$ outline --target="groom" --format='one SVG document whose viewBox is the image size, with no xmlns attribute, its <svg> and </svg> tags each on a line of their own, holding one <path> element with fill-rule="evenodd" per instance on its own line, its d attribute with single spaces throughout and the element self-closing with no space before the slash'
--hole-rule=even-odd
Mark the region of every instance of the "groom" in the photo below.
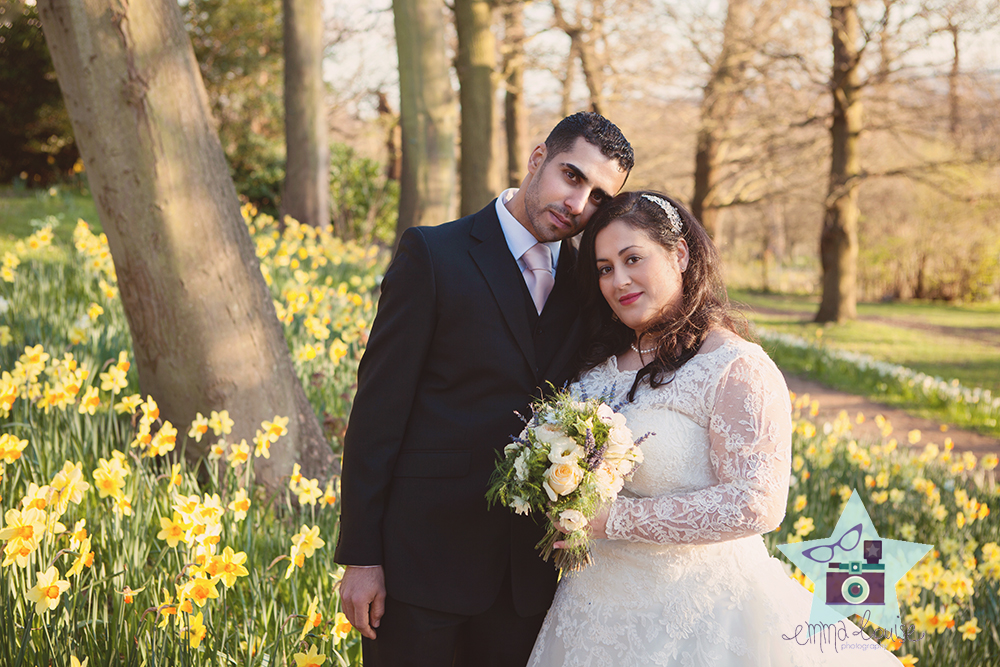
<svg viewBox="0 0 1000 667">
<path fill-rule="evenodd" d="M 358 389 L 344 443 L 341 527 L 334 559 L 347 567 L 340 589 L 344 613 L 362 635 L 365 667 L 408 665 L 434 667 L 523 667 L 555 590 L 556 572 L 533 548 L 544 532 L 532 519 L 499 507 L 488 510 L 484 495 L 499 451 L 524 427 L 518 417 L 549 382 L 560 387 L 573 373 L 573 357 L 579 342 L 578 305 L 573 282 L 574 248 L 565 240 L 581 231 L 594 212 L 621 189 L 633 164 L 633 150 L 616 125 L 596 113 L 579 113 L 563 119 L 531 153 L 521 188 L 508 190 L 478 213 L 444 225 L 407 229 L 384 279 L 377 315 L 358 375 Z"/>
</svg>

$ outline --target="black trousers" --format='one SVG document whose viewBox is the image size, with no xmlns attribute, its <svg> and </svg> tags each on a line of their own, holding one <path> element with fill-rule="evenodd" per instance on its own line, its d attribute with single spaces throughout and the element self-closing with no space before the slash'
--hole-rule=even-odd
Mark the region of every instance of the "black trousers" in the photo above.
<svg viewBox="0 0 1000 667">
<path fill-rule="evenodd" d="M 387 597 L 384 615 L 376 632 L 377 640 L 362 639 L 364 667 L 525 667 L 546 613 L 526 618 L 519 616 L 514 608 L 509 571 L 496 600 L 486 612 L 475 617 L 436 611 L 412 605 Z"/>
</svg>

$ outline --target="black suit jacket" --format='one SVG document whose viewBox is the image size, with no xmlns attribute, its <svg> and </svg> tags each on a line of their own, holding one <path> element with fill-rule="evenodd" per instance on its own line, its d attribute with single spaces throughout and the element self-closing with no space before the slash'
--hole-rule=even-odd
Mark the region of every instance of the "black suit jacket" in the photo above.
<svg viewBox="0 0 1000 667">
<path fill-rule="evenodd" d="M 507 246 L 493 203 L 477 213 L 438 227 L 410 228 L 401 238 L 398 251 L 384 278 L 377 316 L 358 374 L 358 389 L 344 443 L 341 525 L 335 557 L 339 564 L 384 565 L 388 595 L 403 602 L 452 613 L 472 615 L 485 611 L 495 600 L 509 565 L 516 609 L 525 616 L 543 612 L 550 604 L 557 580 L 553 564 L 542 561 L 534 547 L 543 534 L 540 523 L 499 506 L 488 511 L 485 494 L 499 452 L 524 426 L 515 412 L 527 414 L 528 403 L 551 383 L 561 387 L 571 376 L 579 335 L 579 308 L 571 276 L 576 250 L 565 241 L 561 249 L 555 285 L 541 315 L 536 315 L 521 273 Z"/>
</svg>

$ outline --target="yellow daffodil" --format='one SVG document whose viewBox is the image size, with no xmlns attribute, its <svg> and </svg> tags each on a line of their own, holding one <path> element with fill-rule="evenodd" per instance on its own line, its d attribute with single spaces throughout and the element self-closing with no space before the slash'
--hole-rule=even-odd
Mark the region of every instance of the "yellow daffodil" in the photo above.
<svg viewBox="0 0 1000 667">
<path fill-rule="evenodd" d="M 70 588 L 69 582 L 59 578 L 59 571 L 53 566 L 44 572 L 38 571 L 36 585 L 27 591 L 26 597 L 31 602 L 35 603 L 35 610 L 37 614 L 42 614 L 58 605 L 62 594 Z"/>
<path fill-rule="evenodd" d="M 317 611 L 318 599 L 314 597 L 310 603 L 305 614 L 305 622 L 299 637 L 299 642 L 303 641 L 306 635 L 311 630 L 318 627 L 322 621 L 322 614 Z"/>
<path fill-rule="evenodd" d="M 134 415 L 138 407 L 142 402 L 141 395 L 136 394 L 124 397 L 120 402 L 115 404 L 114 408 L 117 414 L 122 414 L 126 413 Z"/>
<path fill-rule="evenodd" d="M 216 589 L 217 578 L 199 575 L 188 581 L 184 588 L 184 599 L 190 600 L 199 607 L 203 607 L 209 599 L 216 599 L 219 595 Z"/>
<path fill-rule="evenodd" d="M 234 520 L 239 521 L 244 520 L 252 502 L 247 495 L 246 489 L 240 487 L 237 491 L 233 501 L 229 503 L 228 507 L 234 514 Z"/>
<path fill-rule="evenodd" d="M 214 433 L 217 436 L 230 434 L 234 425 L 234 421 L 230 418 L 227 409 L 220 412 L 212 411 L 208 422 Z"/>
<path fill-rule="evenodd" d="M 203 612 L 199 612 L 196 616 L 190 617 L 187 627 L 180 632 L 181 639 L 188 638 L 190 647 L 195 649 L 199 647 L 201 643 L 207 635 L 207 629 L 203 621 Z"/>
<path fill-rule="evenodd" d="M 253 440 L 255 446 L 254 455 L 256 459 L 262 456 L 266 459 L 270 459 L 270 451 L 271 441 L 269 440 L 265 431 L 257 430 Z"/>
<path fill-rule="evenodd" d="M 28 440 L 23 440 L 12 434 L 5 433 L 0 436 L 0 462 L 8 464 L 12 464 L 21 457 L 23 451 L 28 444 Z"/>
<path fill-rule="evenodd" d="M 808 536 L 815 528 L 813 519 L 808 517 L 800 517 L 793 525 L 797 536 L 802 537 Z"/>
<path fill-rule="evenodd" d="M 98 317 L 104 313 L 104 309 L 98 304 L 93 302 L 87 307 L 87 314 L 91 321 L 96 321 Z"/>
<path fill-rule="evenodd" d="M 319 654 L 317 648 L 314 644 L 309 650 L 308 653 L 295 653 L 293 656 L 297 667 L 319 667 L 323 665 L 326 659 L 325 654 Z"/>
<path fill-rule="evenodd" d="M 248 575 L 248 571 L 243 564 L 247 561 L 247 556 L 245 552 L 235 552 L 230 546 L 226 546 L 222 554 L 212 558 L 206 570 L 209 575 L 220 578 L 227 588 L 231 588 L 239 577 Z"/>
<path fill-rule="evenodd" d="M 293 544 L 299 548 L 306 558 L 311 558 L 316 549 L 322 548 L 326 542 L 319 537 L 319 526 L 313 526 L 312 528 L 302 525 L 299 532 L 292 537 Z"/>
<path fill-rule="evenodd" d="M 319 488 L 319 483 L 317 479 L 304 479 L 299 488 L 298 495 L 298 500 L 300 504 L 315 505 L 318 500 L 322 497 L 323 493 Z"/>
<path fill-rule="evenodd" d="M 981 630 L 978 626 L 978 619 L 974 617 L 957 628 L 962 634 L 963 641 L 964 640 L 974 641 Z"/>
<path fill-rule="evenodd" d="M 75 655 L 71 655 L 70 660 L 70 667 L 87 667 L 89 662 L 89 657 L 83 658 L 85 659 L 81 662 Z"/>
<path fill-rule="evenodd" d="M 81 542 L 79 549 L 79 554 L 69 569 L 66 574 L 67 578 L 80 575 L 84 567 L 93 567 L 94 553 L 91 549 L 91 537 L 86 537 Z"/>
<path fill-rule="evenodd" d="M 85 414 L 94 415 L 97 409 L 100 405 L 100 398 L 96 387 L 90 386 L 92 387 L 88 387 L 81 400 L 78 410 L 79 414 Z"/>
<path fill-rule="evenodd" d="M 111 391 L 113 395 L 117 395 L 128 386 L 128 382 L 126 374 L 118 365 L 110 366 L 108 371 L 100 374 L 101 386 L 101 391 Z"/>
<path fill-rule="evenodd" d="M 166 541 L 169 547 L 174 548 L 181 542 L 187 542 L 187 533 L 192 527 L 190 523 L 185 521 L 179 513 L 175 511 L 171 520 L 165 517 L 159 518 L 161 529 L 157 535 L 157 539 Z"/>
<path fill-rule="evenodd" d="M 200 442 L 202 438 L 209 429 L 209 420 L 203 416 L 199 411 L 194 419 L 188 432 L 188 436 L 195 439 L 196 442 Z"/>
<path fill-rule="evenodd" d="M 333 633 L 337 643 L 346 638 L 353 628 L 351 624 L 344 613 L 338 612 L 335 617 L 333 629 Z"/>
<path fill-rule="evenodd" d="M 244 439 L 238 444 L 232 444 L 230 452 L 227 456 L 227 461 L 234 466 L 247 462 L 250 455 L 250 448 L 245 439 Z"/>
</svg>

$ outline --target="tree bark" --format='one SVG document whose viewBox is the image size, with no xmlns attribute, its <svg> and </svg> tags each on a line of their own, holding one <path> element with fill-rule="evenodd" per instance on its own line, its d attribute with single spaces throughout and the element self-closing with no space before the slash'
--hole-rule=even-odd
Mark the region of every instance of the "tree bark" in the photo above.
<svg viewBox="0 0 1000 667">
<path fill-rule="evenodd" d="M 821 322 L 843 321 L 856 318 L 858 235 L 858 189 L 860 172 L 859 139 L 863 126 L 858 67 L 860 27 L 857 11 L 857 0 L 831 0 L 831 18 L 834 66 L 831 82 L 833 100 L 831 164 L 828 193 L 820 245 L 822 269 L 822 300 L 814 321 Z"/>
<path fill-rule="evenodd" d="M 718 185 L 720 164 L 725 155 L 728 141 L 727 135 L 732 113 L 743 86 L 746 69 L 751 53 L 748 42 L 749 18 L 749 3 L 745 0 L 730 0 L 723 32 L 722 48 L 715 62 L 709 79 L 705 87 L 701 107 L 695 160 L 694 189 L 692 200 L 692 213 L 703 225 L 711 237 L 716 238 L 718 231 Z"/>
<path fill-rule="evenodd" d="M 302 223 L 325 229 L 330 223 L 329 150 L 322 72 L 323 48 L 323 21 L 321 0 L 283 0 L 284 52 L 285 56 L 284 89 L 286 141 L 286 170 L 281 205 L 282 215 L 288 215 Z"/>
<path fill-rule="evenodd" d="M 455 137 L 456 111 L 450 79 L 450 66 L 446 53 L 444 7 L 442 0 L 393 0 L 393 7 L 399 67 L 403 153 L 397 238 L 410 226 L 439 224 L 452 218 L 452 200 L 455 188 Z"/>
<path fill-rule="evenodd" d="M 142 393 L 154 396 L 164 417 L 184 433 L 197 412 L 227 409 L 235 423 L 233 439 L 252 438 L 261 421 L 280 415 L 289 417 L 288 434 L 274 447 L 271 459 L 256 459 L 259 480 L 276 489 L 297 460 L 312 475 L 330 474 L 333 454 L 295 373 L 280 324 L 244 222 L 218 137 L 212 126 L 203 82 L 176 2 L 169 0 L 38 0 L 40 17 L 114 262 L 122 301 L 131 331 Z M 197 444 L 190 442 L 188 453 L 199 454 Z"/>
<path fill-rule="evenodd" d="M 569 59 L 564 87 L 563 105 L 564 115 L 568 115 L 569 99 L 571 92 L 574 54 L 579 58 L 585 81 L 588 88 L 591 111 L 605 115 L 607 110 L 604 92 L 605 70 L 608 64 L 606 53 L 598 50 L 597 44 L 603 37 L 604 13 L 603 3 L 599 1 L 591 4 L 591 14 L 585 23 L 578 15 L 575 22 L 570 23 L 566 17 L 560 0 L 552 0 L 555 26 L 567 34 L 570 38 L 571 42 Z"/>
<path fill-rule="evenodd" d="M 948 78 L 949 122 L 949 131 L 952 141 L 957 141 L 960 127 L 960 111 L 958 86 L 960 73 L 960 49 L 959 42 L 960 30 L 958 25 L 951 23 L 948 27 L 948 31 L 952 37 L 953 55 L 951 67 Z"/>
<path fill-rule="evenodd" d="M 476 212 L 496 196 L 498 189 L 494 152 L 494 121 L 495 87 L 494 78 L 497 66 L 496 43 L 493 33 L 493 8 L 490 0 L 455 0 L 455 15 L 458 41 L 457 70 L 460 86 L 461 122 L 460 215 L 465 216 Z"/>
<path fill-rule="evenodd" d="M 507 157 L 507 170 L 506 179 L 507 187 L 519 187 L 522 179 L 528 154 L 527 139 L 527 113 L 524 95 L 524 67 L 525 51 L 524 4 L 522 0 L 509 0 L 505 6 L 504 18 L 505 22 L 504 39 L 505 54 L 503 68 L 505 75 L 505 126 Z"/>
</svg>

